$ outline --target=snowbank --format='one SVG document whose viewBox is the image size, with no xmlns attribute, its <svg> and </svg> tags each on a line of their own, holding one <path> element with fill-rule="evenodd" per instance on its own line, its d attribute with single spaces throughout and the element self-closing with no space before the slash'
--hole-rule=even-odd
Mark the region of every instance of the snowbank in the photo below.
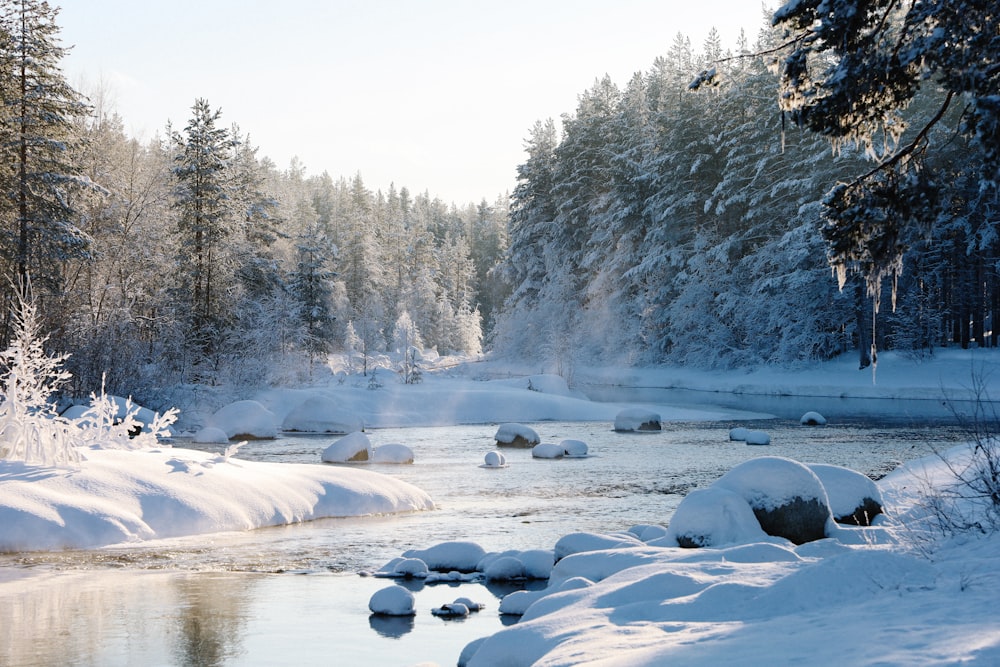
<svg viewBox="0 0 1000 667">
<path fill-rule="evenodd" d="M 359 470 L 316 465 L 250 462 L 186 449 L 165 448 L 129 451 L 85 449 L 84 460 L 72 471 L 0 460 L 0 551 L 52 550 L 70 548 L 92 548 L 116 543 L 224 531 L 235 531 L 299 522 L 325 517 L 359 516 L 427 509 L 434 507 L 429 495 L 401 480 Z"/>
</svg>

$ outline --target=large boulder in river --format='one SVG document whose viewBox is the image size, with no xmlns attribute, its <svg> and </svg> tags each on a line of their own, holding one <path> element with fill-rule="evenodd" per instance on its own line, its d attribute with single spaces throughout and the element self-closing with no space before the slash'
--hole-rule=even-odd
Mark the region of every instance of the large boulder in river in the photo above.
<svg viewBox="0 0 1000 667">
<path fill-rule="evenodd" d="M 494 437 L 498 447 L 508 447 L 529 448 L 533 447 L 541 442 L 539 435 L 535 430 L 522 424 L 514 423 L 506 423 L 500 425 Z"/>
<path fill-rule="evenodd" d="M 207 421 L 206 426 L 218 428 L 225 432 L 230 439 L 242 440 L 265 439 L 273 439 L 277 437 L 278 428 L 276 416 L 259 402 L 251 400 L 241 400 L 225 406 L 212 415 Z"/>
<path fill-rule="evenodd" d="M 364 431 L 364 423 L 362 419 L 344 408 L 333 399 L 325 396 L 311 396 L 288 413 L 282 423 L 282 430 L 313 433 L 347 434 L 358 431 Z"/>
<path fill-rule="evenodd" d="M 666 537 L 676 542 L 678 546 L 686 548 L 717 547 L 728 544 L 758 541 L 766 536 L 747 501 L 734 491 L 713 485 L 706 488 L 693 490 L 686 495 L 671 518 Z"/>
<path fill-rule="evenodd" d="M 835 521 L 842 524 L 869 526 L 873 518 L 883 511 L 881 494 L 876 483 L 864 474 L 844 467 L 825 464 L 808 464 L 808 466 L 821 481 L 827 493 L 830 506 Z"/>
<path fill-rule="evenodd" d="M 718 487 L 732 491 L 743 498 L 749 505 L 761 527 L 767 534 L 785 538 L 796 544 L 822 539 L 827 536 L 827 524 L 832 518 L 826 490 L 818 476 L 809 467 L 790 459 L 779 457 L 761 457 L 739 464 L 714 483 Z"/>
</svg>

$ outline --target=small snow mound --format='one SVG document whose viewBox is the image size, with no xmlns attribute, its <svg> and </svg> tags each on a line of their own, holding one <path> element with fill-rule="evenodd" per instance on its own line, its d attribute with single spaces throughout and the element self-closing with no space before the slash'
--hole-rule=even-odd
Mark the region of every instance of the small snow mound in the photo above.
<svg viewBox="0 0 1000 667">
<path fill-rule="evenodd" d="M 585 458 L 588 454 L 588 445 L 582 441 L 574 439 L 564 439 L 559 444 L 562 448 L 566 457 L 571 458 Z"/>
<path fill-rule="evenodd" d="M 502 598 L 499 606 L 499 614 L 506 615 L 523 616 L 526 611 L 532 604 L 546 595 L 549 592 L 545 590 L 537 591 L 520 590 L 510 593 Z"/>
<path fill-rule="evenodd" d="M 402 586 L 394 585 L 382 589 L 373 594 L 369 602 L 369 609 L 374 614 L 388 616 L 410 616 L 415 615 L 414 600 L 413 594 Z"/>
<path fill-rule="evenodd" d="M 679 547 L 716 547 L 729 544 L 749 542 L 767 538 L 747 501 L 734 491 L 715 486 L 693 490 L 683 499 L 673 515 L 665 536 L 675 541 Z"/>
<path fill-rule="evenodd" d="M 635 536 L 643 542 L 648 542 L 652 540 L 661 538 L 667 535 L 667 528 L 663 526 L 654 524 L 639 524 L 629 528 L 627 532 Z"/>
<path fill-rule="evenodd" d="M 463 618 L 468 616 L 471 610 L 464 604 L 458 602 L 454 602 L 449 604 L 445 604 L 437 608 L 432 608 L 431 615 L 444 618 Z"/>
<path fill-rule="evenodd" d="M 746 441 L 747 437 L 751 430 L 744 427 L 736 427 L 731 429 L 729 433 L 729 437 L 730 441 Z"/>
<path fill-rule="evenodd" d="M 827 422 L 826 418 L 818 412 L 810 411 L 802 415 L 800 419 L 800 424 L 806 426 L 825 426 Z"/>
<path fill-rule="evenodd" d="M 486 604 L 472 601 L 470 598 L 464 597 L 459 597 L 453 602 L 456 604 L 462 604 L 466 606 L 470 612 L 477 612 L 482 610 L 486 608 Z"/>
<path fill-rule="evenodd" d="M 485 468 L 504 468 L 508 467 L 506 458 L 501 452 L 489 451 L 484 458 L 484 464 L 479 467 Z"/>
<path fill-rule="evenodd" d="M 565 535 L 557 541 L 554 549 L 556 560 L 558 561 L 572 554 L 610 549 L 616 549 L 634 546 L 643 546 L 642 542 L 637 538 L 631 535 L 605 535 L 583 532 L 578 532 Z"/>
<path fill-rule="evenodd" d="M 619 432 L 652 431 L 660 431 L 662 427 L 661 424 L 661 417 L 658 413 L 641 408 L 632 407 L 621 410 L 616 416 L 614 426 L 614 430 Z"/>
<path fill-rule="evenodd" d="M 322 461 L 332 463 L 366 462 L 372 459 L 373 451 L 369 438 L 364 433 L 354 432 L 336 441 L 325 449 L 322 454 Z"/>
<path fill-rule="evenodd" d="M 277 437 L 277 417 L 259 402 L 251 400 L 242 400 L 225 406 L 211 416 L 206 425 L 218 428 L 225 432 L 230 439 L 248 440 L 255 439 L 273 439 Z"/>
<path fill-rule="evenodd" d="M 442 572 L 456 571 L 461 572 L 475 572 L 478 564 L 486 553 L 481 546 L 473 542 L 455 541 L 442 543 L 423 550 L 407 550 L 402 556 L 409 558 L 418 558 L 424 561 L 431 570 Z"/>
<path fill-rule="evenodd" d="M 532 457 L 540 459 L 558 459 L 563 457 L 565 452 L 561 446 L 551 443 L 541 443 L 532 447 Z"/>
<path fill-rule="evenodd" d="M 429 570 L 425 562 L 418 558 L 401 558 L 393 567 L 393 574 L 398 577 L 408 578 L 424 578 L 429 574 Z"/>
<path fill-rule="evenodd" d="M 771 439 L 768 433 L 761 431 L 747 431 L 746 436 L 744 439 L 747 445 L 762 446 L 771 445 Z"/>
<path fill-rule="evenodd" d="M 500 425 L 494 437 L 498 446 L 517 447 L 523 448 L 532 447 L 540 443 L 541 441 L 539 436 L 535 430 L 525 425 L 516 423 L 506 423 Z"/>
<path fill-rule="evenodd" d="M 373 453 L 372 460 L 374 463 L 397 464 L 412 464 L 414 461 L 414 453 L 412 449 L 402 444 L 387 444 L 376 447 Z"/>
<path fill-rule="evenodd" d="M 331 398 L 323 396 L 311 396 L 288 413 L 282 423 L 282 430 L 312 433 L 346 434 L 364 430 L 364 423 L 362 419 L 348 411 Z"/>
<path fill-rule="evenodd" d="M 227 434 L 222 429 L 215 427 L 204 427 L 195 434 L 192 442 L 204 444 L 228 444 L 230 440 Z"/>
</svg>

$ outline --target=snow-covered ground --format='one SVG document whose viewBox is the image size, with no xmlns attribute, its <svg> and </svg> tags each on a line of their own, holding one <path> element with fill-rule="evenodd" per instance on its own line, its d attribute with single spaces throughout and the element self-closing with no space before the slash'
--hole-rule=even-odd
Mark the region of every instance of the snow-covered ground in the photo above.
<svg viewBox="0 0 1000 667">
<path fill-rule="evenodd" d="M 879 483 L 890 519 L 883 526 L 851 533 L 861 539 L 827 539 L 798 546 L 776 538 L 690 550 L 642 543 L 574 554 L 557 563 L 547 592 L 526 608 L 523 620 L 467 651 L 471 665 L 846 664 L 1000 664 L 1000 627 L 994 604 L 1000 589 L 1000 538 L 968 532 L 957 538 L 930 540 L 918 520 L 928 483 L 947 484 L 938 459 L 916 462 Z M 411 485 L 355 467 L 253 463 L 226 456 L 161 446 L 130 451 L 86 447 L 79 463 L 58 467 L 0 461 L 0 550 L 58 549 L 69 546 L 96 547 L 113 543 L 215 531 L 248 529 L 327 516 L 361 515 L 427 509 L 433 500 Z M 422 385 L 402 385 L 389 376 L 374 390 L 350 379 L 304 390 L 274 389 L 254 397 L 279 429 L 291 413 L 317 429 L 325 422 L 304 405 L 328 406 L 332 398 L 339 411 L 328 423 L 344 424 L 344 415 L 357 417 L 368 426 L 522 422 L 549 420 L 613 420 L 623 406 L 593 403 L 550 374 L 519 378 L 512 367 L 487 361 L 443 374 L 426 374 Z M 945 351 L 921 362 L 884 356 L 875 379 L 847 358 L 807 372 L 700 373 L 682 369 L 617 370 L 575 369 L 577 382 L 782 394 L 934 399 L 968 393 L 978 381 L 988 393 L 1000 397 L 1000 355 Z M 655 407 L 664 421 L 748 418 L 731 411 Z M 191 430 L 208 425 L 229 432 L 233 425 L 208 411 L 189 420 Z"/>
</svg>

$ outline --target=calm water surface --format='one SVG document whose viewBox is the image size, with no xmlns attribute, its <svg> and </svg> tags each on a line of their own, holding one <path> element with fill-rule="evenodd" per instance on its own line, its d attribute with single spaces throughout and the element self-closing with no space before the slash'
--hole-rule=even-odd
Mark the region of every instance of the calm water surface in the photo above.
<svg viewBox="0 0 1000 667">
<path fill-rule="evenodd" d="M 493 449 L 494 424 L 377 430 L 369 433 L 374 444 L 403 443 L 415 450 L 415 464 L 366 466 L 410 482 L 429 492 L 438 506 L 434 511 L 389 517 L 320 520 L 302 525 L 161 541 L 136 547 L 73 552 L 0 555 L 0 665 L 412 665 L 424 660 L 452 666 L 465 643 L 504 627 L 496 609 L 505 589 L 479 585 L 414 587 L 418 614 L 412 619 L 388 624 L 368 617 L 367 603 L 372 593 L 392 582 L 357 575 L 377 568 L 406 549 L 427 547 L 446 540 L 473 540 L 488 550 L 551 548 L 562 535 L 575 531 L 612 532 L 640 523 L 665 523 L 688 490 L 707 485 L 739 462 L 764 454 L 848 466 L 878 478 L 902 462 L 965 439 L 964 430 L 924 405 L 901 406 L 893 418 L 851 417 L 827 405 L 838 417 L 826 428 L 804 428 L 788 417 L 802 413 L 800 404 L 779 401 L 769 410 L 786 418 L 756 422 L 672 423 L 656 434 L 619 434 L 607 423 L 532 423 L 545 442 L 574 437 L 590 444 L 590 458 L 535 461 L 528 450 L 504 450 L 511 467 L 497 470 L 480 468 L 485 453 Z M 240 459 L 319 464 L 320 453 L 335 437 L 299 436 L 246 444 Z M 487 604 L 487 609 L 463 621 L 443 621 L 429 611 L 462 595 Z M 728 441 L 728 430 L 737 425 L 767 430 L 773 445 L 756 447 Z M 646 393 L 640 398 L 652 404 L 665 397 Z"/>
</svg>

